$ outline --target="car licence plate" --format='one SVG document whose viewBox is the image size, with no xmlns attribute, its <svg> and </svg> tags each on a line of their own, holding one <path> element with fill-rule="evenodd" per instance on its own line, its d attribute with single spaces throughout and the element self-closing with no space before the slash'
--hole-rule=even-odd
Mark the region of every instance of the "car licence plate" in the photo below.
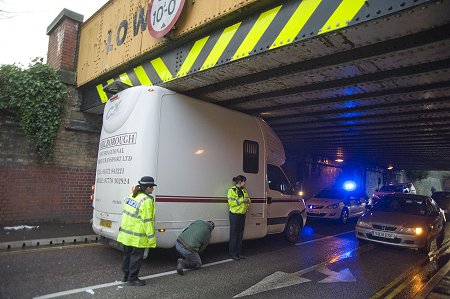
<svg viewBox="0 0 450 299">
<path fill-rule="evenodd" d="M 373 231 L 373 236 L 386 238 L 393 239 L 395 238 L 395 234 L 393 233 L 378 231 Z"/>
<path fill-rule="evenodd" d="M 100 225 L 104 227 L 111 228 L 112 226 L 112 222 L 110 220 L 100 219 Z"/>
</svg>

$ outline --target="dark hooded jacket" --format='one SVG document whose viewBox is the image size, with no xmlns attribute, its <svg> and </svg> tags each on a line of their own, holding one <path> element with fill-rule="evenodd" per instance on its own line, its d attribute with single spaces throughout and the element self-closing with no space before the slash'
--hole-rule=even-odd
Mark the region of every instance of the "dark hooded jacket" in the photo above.
<svg viewBox="0 0 450 299">
<path fill-rule="evenodd" d="M 209 243 L 211 238 L 211 233 L 213 229 L 213 225 L 211 223 L 201 220 L 196 220 L 188 227 L 182 232 L 178 238 L 178 241 L 186 248 L 192 251 L 198 252 L 202 252 L 206 247 Z"/>
</svg>

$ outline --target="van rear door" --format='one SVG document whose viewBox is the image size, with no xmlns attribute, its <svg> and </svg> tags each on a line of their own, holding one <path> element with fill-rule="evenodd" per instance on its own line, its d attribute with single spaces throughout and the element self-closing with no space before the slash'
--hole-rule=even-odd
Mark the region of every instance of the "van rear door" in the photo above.
<svg viewBox="0 0 450 299">
<path fill-rule="evenodd" d="M 131 187 L 136 184 L 143 175 L 156 176 L 157 146 L 159 122 L 160 95 L 157 89 L 141 86 L 127 89 L 113 96 L 105 105 L 102 130 L 100 140 L 97 163 L 97 169 L 95 185 L 93 225 L 94 231 L 111 238 L 116 237 L 120 223 L 124 198 L 131 193 Z"/>
</svg>

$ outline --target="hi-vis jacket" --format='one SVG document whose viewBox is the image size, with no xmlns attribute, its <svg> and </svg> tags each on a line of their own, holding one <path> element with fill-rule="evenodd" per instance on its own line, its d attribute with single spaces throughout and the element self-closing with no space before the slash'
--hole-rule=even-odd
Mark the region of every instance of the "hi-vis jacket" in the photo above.
<svg viewBox="0 0 450 299">
<path fill-rule="evenodd" d="M 235 214 L 245 214 L 247 211 L 250 204 L 250 202 L 249 203 L 245 203 L 242 199 L 247 198 L 250 200 L 249 196 L 246 190 L 247 189 L 241 188 L 242 194 L 242 196 L 239 196 L 238 188 L 235 185 L 228 190 L 228 195 L 227 195 L 230 213 L 231 212 Z"/>
<path fill-rule="evenodd" d="M 156 248 L 156 240 L 154 226 L 154 222 L 155 210 L 153 197 L 144 193 L 139 193 L 134 199 L 131 193 L 125 201 L 121 225 L 118 236 L 117 241 L 127 246 L 142 248 Z"/>
</svg>

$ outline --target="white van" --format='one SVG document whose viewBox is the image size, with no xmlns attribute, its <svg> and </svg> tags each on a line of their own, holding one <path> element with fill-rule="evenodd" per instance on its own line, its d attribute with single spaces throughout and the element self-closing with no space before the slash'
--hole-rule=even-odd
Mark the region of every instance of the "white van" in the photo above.
<svg viewBox="0 0 450 299">
<path fill-rule="evenodd" d="M 261 238 L 268 234 L 284 232 L 287 239 L 294 243 L 306 221 L 306 212 L 304 200 L 296 195 L 280 166 L 285 162 L 284 149 L 279 139 L 268 125 L 261 119 L 188 97 L 160 87 L 138 86 L 120 91 L 109 99 L 105 106 L 99 147 L 94 197 L 93 228 L 96 233 L 111 240 L 116 240 L 120 225 L 124 199 L 131 193 L 131 188 L 143 176 L 153 176 L 157 185 L 154 192 L 156 207 L 155 225 L 157 248 L 172 248 L 178 236 L 184 228 L 197 219 L 212 220 L 216 225 L 212 235 L 212 243 L 229 241 L 229 227 L 227 191 L 232 185 L 232 178 L 240 173 L 247 177 L 247 189 L 252 200 L 246 219 L 244 239 Z"/>
</svg>

